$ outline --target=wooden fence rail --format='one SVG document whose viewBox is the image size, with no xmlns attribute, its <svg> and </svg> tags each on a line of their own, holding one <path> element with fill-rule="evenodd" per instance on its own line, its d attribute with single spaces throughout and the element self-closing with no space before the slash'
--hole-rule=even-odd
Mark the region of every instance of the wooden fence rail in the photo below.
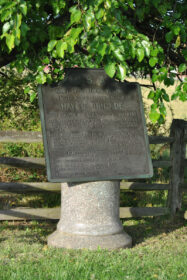
<svg viewBox="0 0 187 280">
<path fill-rule="evenodd" d="M 21 157 L 17 158 L 5 157 L 0 157 L 0 168 L 5 167 L 11 167 L 28 168 L 32 168 L 43 169 L 45 166 L 45 158 L 39 158 Z M 152 160 L 153 164 L 153 167 L 171 167 L 171 161 L 167 160 L 168 161 L 158 160 Z"/>
<path fill-rule="evenodd" d="M 19 208 L 10 209 L 6 210 L 0 210 L 0 214 L 1 220 L 31 220 L 33 219 L 38 220 L 42 220 L 49 219 L 56 220 L 60 218 L 60 207 L 56 208 L 30 208 L 22 207 L 24 208 L 19 207 Z M 150 207 L 141 208 L 135 207 L 137 208 L 129 207 L 121 207 L 120 210 L 120 218 L 125 218 L 153 216 L 159 216 L 164 215 L 169 213 L 169 212 L 168 208 Z"/>
<path fill-rule="evenodd" d="M 187 191 L 187 184 L 184 183 L 184 167 L 187 166 L 187 159 L 185 159 L 185 151 L 187 139 L 187 122 L 180 120 L 174 120 L 171 127 L 170 137 L 156 136 L 149 136 L 149 144 L 162 144 L 166 143 L 170 144 L 170 160 L 153 160 L 153 165 L 155 168 L 162 167 L 162 168 L 166 167 L 170 168 L 170 179 L 168 184 L 162 184 L 152 183 L 152 184 L 141 182 L 121 182 L 120 186 L 121 190 L 143 191 L 164 190 L 168 191 L 168 206 L 163 208 L 159 207 L 146 207 L 142 208 L 124 207 L 120 207 L 120 217 L 125 218 L 147 216 L 155 216 L 169 214 L 175 214 L 176 210 L 181 208 L 182 196 L 183 192 Z M 23 220 L 38 219 L 59 219 L 60 208 L 17 208 L 2 210 L 0 210 L 0 220 Z M 21 193 L 60 192 L 60 183 L 40 182 L 0 182 L 0 194 Z M 42 134 L 38 132 L 2 131 L 0 133 L 0 142 L 6 143 L 10 142 L 15 143 L 19 142 L 30 143 L 38 143 L 42 142 Z M 41 168 L 45 168 L 45 158 L 37 158 L 21 157 L 23 158 L 0 157 L 0 168 L 8 167 L 33 168 L 39 169 Z"/>
<path fill-rule="evenodd" d="M 11 182 L 9 183 L 5 182 L 1 182 L 0 185 L 0 194 L 17 193 L 25 193 L 46 192 L 60 192 L 61 190 L 61 184 L 59 183 L 39 182 L 33 183 L 21 182 L 17 183 Z M 170 184 L 159 184 L 153 183 L 155 184 L 150 184 L 139 182 L 121 182 L 120 187 L 121 190 L 145 191 L 162 190 L 170 190 Z"/>
<path fill-rule="evenodd" d="M 20 131 L 0 131 L 0 142 L 8 143 L 9 142 L 15 143 L 19 142 L 30 143 L 40 143 L 43 141 L 41 132 L 34 132 L 28 131 L 30 132 Z M 155 144 L 170 143 L 174 141 L 174 139 L 173 137 L 155 136 L 149 136 L 149 143 L 151 144 Z"/>
</svg>

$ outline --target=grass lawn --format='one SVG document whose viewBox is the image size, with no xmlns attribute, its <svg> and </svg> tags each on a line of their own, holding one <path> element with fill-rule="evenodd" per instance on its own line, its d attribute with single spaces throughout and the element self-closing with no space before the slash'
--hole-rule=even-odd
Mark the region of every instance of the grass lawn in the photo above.
<svg viewBox="0 0 187 280">
<path fill-rule="evenodd" d="M 163 280 L 168 279 L 173 280 L 182 279 L 187 280 L 187 222 L 180 217 L 176 217 L 174 221 L 166 217 L 156 217 L 154 218 L 123 220 L 126 232 L 132 236 L 134 244 L 132 249 L 128 249 L 115 251 L 110 251 L 98 249 L 97 251 L 56 249 L 48 248 L 46 244 L 47 235 L 54 231 L 56 227 L 56 223 L 48 222 L 1 222 L 0 227 L 0 280 L 10 280 L 14 279 L 19 280 L 55 280 L 59 279 L 68 280 L 86 280 L 90 279 L 107 280 L 152 280 Z"/>
</svg>

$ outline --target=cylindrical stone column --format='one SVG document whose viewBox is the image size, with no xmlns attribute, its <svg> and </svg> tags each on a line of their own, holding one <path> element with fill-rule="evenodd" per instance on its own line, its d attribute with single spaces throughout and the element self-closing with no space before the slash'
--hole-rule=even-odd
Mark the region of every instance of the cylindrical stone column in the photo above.
<svg viewBox="0 0 187 280">
<path fill-rule="evenodd" d="M 132 247 L 132 242 L 131 237 L 123 231 L 123 227 L 119 218 L 119 203 L 120 183 L 117 181 L 99 181 L 95 182 L 90 182 L 78 184 L 72 183 L 66 183 L 61 185 L 61 217 L 55 232 L 48 237 L 48 245 L 54 247 L 65 248 L 80 249 L 84 248 L 93 249 L 101 248 L 114 249 Z"/>
</svg>

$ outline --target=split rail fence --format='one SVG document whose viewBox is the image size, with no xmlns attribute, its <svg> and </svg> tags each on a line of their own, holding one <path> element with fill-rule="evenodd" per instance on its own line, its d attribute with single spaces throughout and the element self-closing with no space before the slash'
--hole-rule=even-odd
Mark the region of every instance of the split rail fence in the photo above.
<svg viewBox="0 0 187 280">
<path fill-rule="evenodd" d="M 120 207 L 120 218 L 125 218 L 147 216 L 156 216 L 168 214 L 174 215 L 177 210 L 181 208 L 182 198 L 183 192 L 187 192 L 187 184 L 184 183 L 184 169 L 187 164 L 187 160 L 185 157 L 186 152 L 185 152 L 187 140 L 187 121 L 175 119 L 171 126 L 169 137 L 157 136 L 149 136 L 149 140 L 150 144 L 161 144 L 170 143 L 170 160 L 153 160 L 153 167 L 158 168 L 170 167 L 170 176 L 169 183 L 165 184 L 137 182 L 121 182 L 121 190 L 146 191 L 155 191 L 168 190 L 168 202 L 167 207 L 145 207 L 141 208 L 125 207 Z M 29 220 L 33 219 L 37 220 L 52 219 L 60 219 L 60 208 L 32 208 L 20 207 L 4 210 L 0 210 L 0 220 Z M 0 194 L 20 193 L 53 192 L 60 192 L 60 184 L 58 183 L 43 182 L 39 183 L 13 182 L 0 182 Z M 22 142 L 27 143 L 33 143 L 42 142 L 42 134 L 38 132 L 0 131 L 0 142 L 7 143 L 9 142 L 14 143 Z M 14 158 L 0 157 L 0 167 L 40 168 L 44 168 L 45 164 L 45 158 Z M 187 211 L 185 215 L 187 219 Z"/>
</svg>

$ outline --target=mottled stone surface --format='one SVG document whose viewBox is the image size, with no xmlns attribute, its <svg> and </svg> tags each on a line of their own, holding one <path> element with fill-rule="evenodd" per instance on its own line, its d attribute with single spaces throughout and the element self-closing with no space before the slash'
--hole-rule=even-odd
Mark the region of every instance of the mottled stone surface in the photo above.
<svg viewBox="0 0 187 280">
<path fill-rule="evenodd" d="M 57 226 L 57 231 L 50 235 L 48 239 L 48 245 L 55 247 L 81 249 L 81 248 L 96 249 L 99 247 L 104 248 L 113 249 L 131 247 L 132 242 L 131 237 L 126 234 L 123 230 L 123 227 L 119 218 L 119 201 L 120 185 L 118 181 L 100 181 L 98 182 L 92 182 L 80 184 L 71 183 L 62 184 L 61 199 L 61 218 Z"/>
<path fill-rule="evenodd" d="M 112 250 L 124 248 L 128 248 L 132 247 L 132 240 L 130 236 L 127 233 L 123 232 L 119 234 L 111 235 L 96 236 L 76 235 L 72 235 L 61 232 L 57 230 L 52 234 L 48 237 L 48 245 L 51 247 L 61 248 L 74 249 L 84 249 L 84 248 L 92 250 L 96 250 L 99 248 Z"/>
</svg>

